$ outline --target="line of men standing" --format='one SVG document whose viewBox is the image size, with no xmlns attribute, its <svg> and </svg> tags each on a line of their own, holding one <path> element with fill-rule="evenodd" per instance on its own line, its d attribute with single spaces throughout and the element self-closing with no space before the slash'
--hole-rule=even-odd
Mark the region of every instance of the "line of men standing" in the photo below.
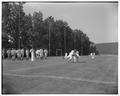
<svg viewBox="0 0 120 96">
<path fill-rule="evenodd" d="M 7 50 L 3 49 L 2 52 L 2 57 L 3 59 L 6 58 L 14 60 L 16 60 L 14 59 L 23 60 L 25 57 L 27 60 L 30 59 L 31 56 L 31 61 L 34 61 L 34 58 L 37 57 L 38 59 L 36 52 L 37 51 L 39 50 L 34 50 L 33 48 L 29 50 L 28 48 L 24 49 L 23 48 L 21 49 L 17 49 L 17 50 L 13 48 L 11 50 L 10 48 Z M 42 55 L 38 55 L 43 57 L 40 58 L 42 59 L 44 56 L 45 60 L 47 58 L 48 50 L 46 49 L 38 49 L 40 50 L 39 54 L 44 54 Z M 41 52 L 41 50 L 42 50 L 42 51 Z"/>
</svg>

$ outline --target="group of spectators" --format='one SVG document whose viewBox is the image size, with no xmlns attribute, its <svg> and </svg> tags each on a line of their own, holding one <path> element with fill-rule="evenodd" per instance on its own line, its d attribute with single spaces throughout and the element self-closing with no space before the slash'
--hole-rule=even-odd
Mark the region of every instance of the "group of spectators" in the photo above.
<svg viewBox="0 0 120 96">
<path fill-rule="evenodd" d="M 31 58 L 41 58 L 41 59 L 45 58 L 46 59 L 47 58 L 48 50 L 46 49 L 40 49 L 34 50 L 33 48 L 31 49 L 25 48 L 27 49 L 21 48 L 22 49 L 17 49 L 11 48 L 13 49 L 8 48 L 10 49 L 4 49 L 3 47 L 2 52 L 2 58 L 5 59 L 10 59 L 15 60 L 16 59 L 21 60 L 26 59 L 27 60 Z"/>
</svg>

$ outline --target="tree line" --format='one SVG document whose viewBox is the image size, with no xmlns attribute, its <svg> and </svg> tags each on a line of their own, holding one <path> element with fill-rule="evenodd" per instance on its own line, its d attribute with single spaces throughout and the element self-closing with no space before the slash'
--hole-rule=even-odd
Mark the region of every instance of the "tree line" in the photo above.
<svg viewBox="0 0 120 96">
<path fill-rule="evenodd" d="M 63 55 L 65 52 L 69 52 L 73 49 L 75 49 L 79 51 L 81 55 L 88 55 L 90 52 L 90 45 L 95 43 L 90 41 L 89 37 L 84 33 L 83 32 L 82 30 L 78 29 L 73 30 L 68 24 L 66 21 L 60 20 L 55 20 L 53 16 L 50 16 L 44 19 L 43 18 L 43 13 L 39 11 L 40 12 L 35 12 L 32 14 L 26 14 L 23 9 L 23 4 L 26 4 L 23 2 L 16 2 L 18 3 L 12 2 L 2 2 L 2 47 L 5 48 L 17 48 L 15 49 L 22 48 L 31 48 L 33 47 L 35 49 L 42 48 L 46 48 L 49 50 L 50 48 L 50 55 L 56 55 L 56 49 L 61 49 Z"/>
</svg>

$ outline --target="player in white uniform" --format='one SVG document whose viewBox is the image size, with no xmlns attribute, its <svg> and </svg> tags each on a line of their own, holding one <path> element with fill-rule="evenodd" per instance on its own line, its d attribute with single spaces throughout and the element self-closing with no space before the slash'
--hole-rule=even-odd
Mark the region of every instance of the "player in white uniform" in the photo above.
<svg viewBox="0 0 120 96">
<path fill-rule="evenodd" d="M 76 51 L 77 58 L 78 56 L 80 59 L 79 51 Z"/>
<path fill-rule="evenodd" d="M 48 54 L 48 50 L 46 49 L 44 49 L 44 58 L 46 59 Z"/>
<path fill-rule="evenodd" d="M 76 51 L 76 57 L 77 61 L 75 62 L 78 62 L 79 57 L 80 59 L 79 51 Z"/>
<path fill-rule="evenodd" d="M 20 61 L 21 57 L 21 50 L 19 48 L 17 51 L 17 59 L 19 59 Z"/>
<path fill-rule="evenodd" d="M 11 52 L 10 47 L 7 51 L 7 56 L 9 60 L 10 58 Z"/>
<path fill-rule="evenodd" d="M 67 57 L 68 58 L 68 62 L 72 60 L 74 54 L 74 50 L 72 50 Z"/>
<path fill-rule="evenodd" d="M 24 49 L 22 47 L 21 52 L 21 60 L 23 60 L 24 56 Z"/>
<path fill-rule="evenodd" d="M 40 56 L 40 50 L 36 50 L 36 57 L 39 58 Z"/>
<path fill-rule="evenodd" d="M 29 59 L 29 49 L 26 49 L 25 54 L 26 52 L 26 59 Z"/>
<path fill-rule="evenodd" d="M 67 59 L 68 53 L 65 53 L 64 59 Z"/>
<path fill-rule="evenodd" d="M 94 44 L 91 44 L 90 47 L 90 51 L 91 51 L 90 55 L 92 59 L 95 59 L 95 51 L 96 49 Z"/>
<path fill-rule="evenodd" d="M 30 50 L 31 54 L 31 61 L 34 61 L 35 59 L 35 55 L 34 57 L 35 53 L 34 55 L 34 49 L 33 48 Z"/>
<path fill-rule="evenodd" d="M 15 60 L 16 58 L 16 50 L 12 48 L 11 52 L 12 60 Z"/>
<path fill-rule="evenodd" d="M 43 54 L 43 49 L 40 49 L 40 57 L 42 60 L 44 55 Z"/>
<path fill-rule="evenodd" d="M 95 53 L 90 53 L 91 58 L 94 59 L 95 57 Z"/>
</svg>

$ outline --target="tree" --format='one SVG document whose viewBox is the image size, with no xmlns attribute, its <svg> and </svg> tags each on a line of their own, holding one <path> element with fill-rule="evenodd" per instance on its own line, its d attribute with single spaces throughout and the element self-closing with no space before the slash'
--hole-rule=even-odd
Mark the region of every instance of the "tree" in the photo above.
<svg viewBox="0 0 120 96">
<path fill-rule="evenodd" d="M 18 3 L 13 3 L 15 2 L 11 3 L 5 3 L 7 2 L 3 3 L 5 2 L 1 3 L 3 4 L 3 10 L 5 10 L 8 12 L 5 12 L 2 16 L 3 19 L 2 20 L 3 24 L 2 22 L 3 29 L 1 30 L 4 32 L 6 32 L 6 34 L 12 37 L 14 41 L 13 42 L 12 46 L 10 47 L 14 47 L 16 48 L 20 47 L 19 44 L 20 36 L 22 40 L 23 39 L 22 36 L 23 38 L 24 26 L 23 28 L 24 24 L 24 18 L 25 14 L 23 10 L 23 6 L 21 5 L 24 4 L 20 2 Z M 8 14 L 5 13 L 9 12 L 8 13 Z M 5 6 L 7 7 L 4 7 Z"/>
<path fill-rule="evenodd" d="M 75 49 L 79 50 L 81 55 L 88 55 L 89 51 L 90 42 L 89 39 L 86 34 L 81 31 L 81 30 L 76 29 L 72 32 L 74 33 L 73 37 L 74 43 L 74 49 Z"/>
<path fill-rule="evenodd" d="M 10 45 L 8 41 L 9 39 L 7 34 L 8 24 L 7 25 L 8 17 L 10 12 L 9 8 L 9 6 L 10 8 L 9 3 L 5 2 L 3 3 L 2 4 L 2 47 L 4 48 L 8 48 Z"/>
<path fill-rule="evenodd" d="M 82 31 L 79 29 L 72 30 L 71 28 L 66 21 L 60 20 L 54 20 L 54 17 L 50 16 L 43 20 L 43 16 L 42 12 L 34 12 L 31 16 L 31 14 L 26 15 L 23 9 L 23 4 L 25 3 L 21 2 L 15 3 L 16 2 L 9 3 L 9 2 L 7 3 L 2 3 L 2 13 L 3 11 L 2 18 L 2 46 L 6 47 L 7 48 L 11 47 L 18 48 L 22 47 L 25 48 L 25 47 L 29 48 L 33 47 L 34 49 L 43 48 L 47 48 L 49 51 L 49 55 L 56 55 L 56 49 L 62 49 L 63 54 L 62 52 L 63 56 L 65 52 L 69 52 L 73 49 L 77 49 L 80 53 L 82 55 L 88 55 L 90 52 L 90 47 L 91 41 L 90 41 L 88 36 Z M 7 41 L 11 40 L 10 41 L 10 42 Z"/>
<path fill-rule="evenodd" d="M 24 22 L 25 20 L 24 28 L 24 32 L 23 41 L 22 39 L 24 47 L 31 48 L 32 47 L 32 43 L 34 42 L 32 42 L 34 37 L 33 32 L 32 22 L 32 18 L 31 14 L 27 14 L 29 15 L 25 15 Z"/>
<path fill-rule="evenodd" d="M 32 24 L 34 35 L 34 40 L 33 38 L 34 43 L 33 44 L 34 48 L 40 48 L 42 45 L 42 37 L 44 33 L 43 30 L 43 16 L 42 12 L 38 11 L 40 12 L 34 12 L 32 18 Z"/>
</svg>

